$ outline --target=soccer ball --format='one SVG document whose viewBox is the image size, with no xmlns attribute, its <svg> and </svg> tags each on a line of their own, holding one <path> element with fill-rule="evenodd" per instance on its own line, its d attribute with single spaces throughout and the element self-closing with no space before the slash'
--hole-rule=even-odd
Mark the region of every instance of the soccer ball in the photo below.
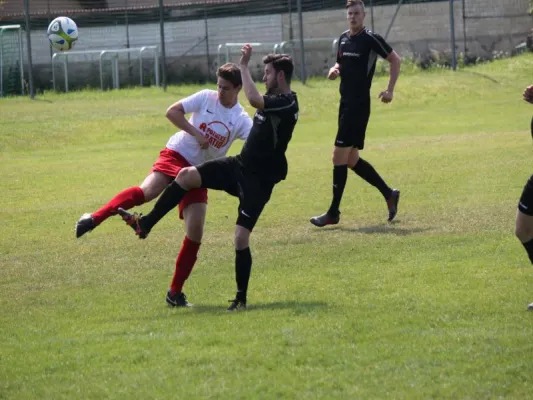
<svg viewBox="0 0 533 400">
<path fill-rule="evenodd" d="M 77 26 L 73 20 L 67 17 L 56 17 L 50 24 L 48 28 L 47 33 L 51 46 L 58 51 L 66 51 L 72 49 L 78 38 L 78 30 Z"/>
</svg>

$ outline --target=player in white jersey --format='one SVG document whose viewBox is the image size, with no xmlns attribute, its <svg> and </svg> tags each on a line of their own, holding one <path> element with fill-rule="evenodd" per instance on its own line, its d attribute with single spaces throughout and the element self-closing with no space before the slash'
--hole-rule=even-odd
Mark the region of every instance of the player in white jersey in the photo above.
<svg viewBox="0 0 533 400">
<path fill-rule="evenodd" d="M 247 138 L 253 122 L 238 101 L 238 94 L 242 86 L 240 69 L 236 64 L 228 63 L 220 67 L 217 72 L 218 91 L 203 90 L 175 103 L 168 108 L 166 117 L 181 130 L 171 137 L 148 175 L 140 186 L 131 187 L 120 192 L 103 207 L 95 212 L 83 214 L 76 224 L 76 234 L 77 238 L 92 230 L 112 215 L 117 215 L 117 208 L 129 209 L 155 199 L 175 178 L 182 168 L 198 165 L 206 161 L 224 156 L 234 140 Z M 190 190 L 179 206 L 179 215 L 186 223 L 186 234 L 176 261 L 176 267 L 166 302 L 171 306 L 189 306 L 181 289 L 193 269 L 202 238 L 207 205 L 207 189 Z M 185 114 L 193 113 L 187 121 Z"/>
</svg>

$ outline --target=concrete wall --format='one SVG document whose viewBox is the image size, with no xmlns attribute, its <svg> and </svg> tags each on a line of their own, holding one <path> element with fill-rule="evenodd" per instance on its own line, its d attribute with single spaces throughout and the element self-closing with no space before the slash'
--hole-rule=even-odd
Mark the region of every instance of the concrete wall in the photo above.
<svg viewBox="0 0 533 400">
<path fill-rule="evenodd" d="M 528 14 L 529 0 L 507 0 L 503 1 L 479 0 L 465 0 L 465 15 L 470 18 L 463 19 L 462 1 L 454 0 L 454 13 L 456 44 L 461 52 L 464 48 L 464 34 L 466 29 L 467 49 L 472 54 L 484 56 L 493 51 L 509 51 L 518 44 L 524 41 L 533 26 L 533 19 Z M 387 38 L 396 50 L 403 55 L 426 52 L 431 49 L 442 50 L 450 49 L 450 10 L 448 2 L 433 2 L 402 5 Z M 308 13 L 304 18 L 303 30 L 305 38 L 338 37 L 347 27 L 345 9 Z M 385 36 L 397 8 L 396 4 L 387 6 L 374 7 L 374 31 Z M 283 15 L 284 38 L 289 38 L 289 16 Z M 292 15 L 293 28 L 296 33 L 299 29 L 297 16 Z M 371 28 L 371 12 L 367 6 L 366 25 Z"/>
<path fill-rule="evenodd" d="M 166 48 L 170 81 L 213 79 L 218 64 L 217 51 L 219 44 L 230 42 L 261 42 L 267 44 L 257 48 L 258 54 L 253 63 L 256 76 L 260 75 L 262 67 L 261 56 L 272 51 L 274 44 L 289 40 L 289 28 L 291 24 L 288 14 L 211 19 L 207 21 L 208 45 L 205 40 L 206 25 L 204 20 L 165 23 Z M 500 51 L 510 52 L 515 46 L 525 40 L 533 25 L 531 16 L 527 14 L 529 0 L 465 0 L 467 20 L 463 19 L 462 1 L 456 0 L 454 4 L 456 48 L 462 53 L 464 46 L 464 35 L 466 31 L 468 54 L 472 56 L 489 57 L 493 52 Z M 387 39 L 402 56 L 420 55 L 434 50 L 443 51 L 450 50 L 450 22 L 448 1 L 402 5 Z M 333 61 L 332 43 L 347 27 L 344 9 L 306 12 L 303 17 L 304 37 L 316 40 L 306 43 L 306 67 L 311 74 L 323 74 Z M 129 25 L 127 32 L 125 26 L 89 27 L 79 26 L 80 38 L 74 50 L 79 51 L 110 48 L 125 48 L 128 38 L 130 47 L 160 44 L 158 23 Z M 32 55 L 38 78 L 37 86 L 47 87 L 51 81 L 51 57 L 45 30 L 32 32 Z M 70 66 L 72 75 L 71 82 L 81 85 L 84 79 L 92 85 L 94 72 L 83 72 L 88 65 L 96 65 L 97 56 L 82 56 L 71 57 Z M 374 7 L 374 30 L 384 37 L 396 11 L 396 5 Z M 138 61 L 134 55 L 121 61 L 121 76 L 127 77 L 135 75 Z M 298 73 L 300 56 L 297 43 L 293 51 L 289 45 L 285 50 L 293 53 Z M 292 14 L 292 24 L 294 35 L 298 38 L 299 30 L 297 14 Z M 240 54 L 236 46 L 230 54 L 230 60 L 236 61 Z M 366 26 L 371 27 L 371 11 L 367 8 Z M 148 61 L 145 74 L 152 74 Z M 61 76 L 62 72 L 59 67 L 56 71 Z M 77 63 L 77 71 L 72 70 Z"/>
</svg>

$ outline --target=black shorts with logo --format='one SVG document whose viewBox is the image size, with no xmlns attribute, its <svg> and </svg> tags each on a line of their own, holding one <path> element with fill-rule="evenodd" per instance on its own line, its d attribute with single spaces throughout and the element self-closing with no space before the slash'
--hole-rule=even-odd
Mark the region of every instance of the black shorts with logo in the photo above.
<svg viewBox="0 0 533 400">
<path fill-rule="evenodd" d="M 523 213 L 530 216 L 533 216 L 533 174 L 528 180 L 524 188 L 518 205 L 518 209 Z"/>
<path fill-rule="evenodd" d="M 231 195 L 239 198 L 239 202 L 238 215 L 236 224 L 252 231 L 260 216 L 264 207 L 268 202 L 271 196 L 275 183 L 255 174 L 246 171 L 241 162 L 237 157 L 225 157 L 204 163 L 196 167 L 202 179 L 202 187 L 212 189 L 224 191 Z"/>
<path fill-rule="evenodd" d="M 363 149 L 365 140 L 366 130 L 370 115 L 370 102 L 350 102 L 341 100 L 339 107 L 338 124 L 338 130 L 334 145 L 337 147 L 354 147 L 359 149 Z"/>
</svg>

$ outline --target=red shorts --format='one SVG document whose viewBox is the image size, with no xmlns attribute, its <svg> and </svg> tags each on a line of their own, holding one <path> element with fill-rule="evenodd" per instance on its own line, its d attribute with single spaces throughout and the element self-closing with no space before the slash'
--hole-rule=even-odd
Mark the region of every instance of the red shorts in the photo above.
<svg viewBox="0 0 533 400">
<path fill-rule="evenodd" d="M 191 166 L 187 160 L 179 153 L 165 147 L 160 153 L 159 157 L 154 164 L 151 170 L 151 172 L 157 171 L 166 175 L 174 179 L 182 168 L 189 167 Z M 203 188 L 197 188 L 188 191 L 179 204 L 179 215 L 182 220 L 183 218 L 183 210 L 191 204 L 198 203 L 207 203 L 208 198 L 207 193 L 207 189 Z"/>
</svg>

